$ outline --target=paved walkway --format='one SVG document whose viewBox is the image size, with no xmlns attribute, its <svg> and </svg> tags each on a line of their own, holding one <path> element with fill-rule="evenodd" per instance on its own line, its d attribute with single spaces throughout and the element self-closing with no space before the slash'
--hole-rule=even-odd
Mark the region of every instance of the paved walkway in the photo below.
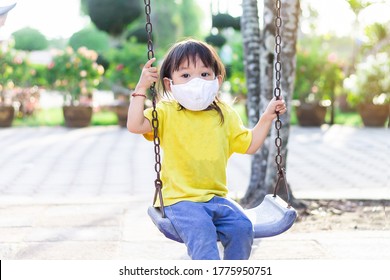
<svg viewBox="0 0 390 280">
<path fill-rule="evenodd" d="M 149 219 L 145 211 L 153 196 L 154 161 L 152 144 L 142 138 L 116 126 L 69 129 L 61 127 L 49 128 L 14 128 L 0 129 L 0 259 L 107 259 L 152 260 L 188 259 L 184 245 L 163 238 Z M 287 161 L 287 177 L 297 198 L 358 199 L 390 199 L 390 130 L 383 128 L 355 128 L 340 126 L 318 128 L 292 127 L 289 144 L 289 153 Z M 382 231 L 327 231 L 302 233 L 291 230 L 279 236 L 255 241 L 251 259 L 390 259 L 390 220 L 386 220 L 387 227 Z M 242 196 L 248 184 L 250 169 L 250 156 L 236 155 L 231 158 L 228 169 L 228 179 L 232 196 Z"/>
</svg>

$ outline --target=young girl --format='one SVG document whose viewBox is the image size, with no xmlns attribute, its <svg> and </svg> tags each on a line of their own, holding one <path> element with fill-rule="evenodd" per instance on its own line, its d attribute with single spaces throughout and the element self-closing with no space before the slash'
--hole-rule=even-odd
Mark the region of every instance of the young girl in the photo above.
<svg viewBox="0 0 390 280">
<path fill-rule="evenodd" d="M 161 173 L 163 197 L 166 215 L 171 221 L 187 247 L 189 256 L 193 259 L 220 259 L 217 243 L 219 239 L 224 248 L 224 259 L 249 259 L 253 240 L 253 226 L 238 204 L 227 198 L 226 169 L 228 159 L 234 152 L 253 154 L 262 146 L 278 110 L 281 115 L 287 111 L 283 100 L 272 100 L 257 124 L 253 129 L 245 128 L 238 114 L 227 104 L 218 99 L 217 94 L 225 76 L 225 69 L 215 50 L 210 45 L 191 39 L 176 43 L 169 51 L 162 64 L 160 72 L 160 80 L 163 92 L 166 97 L 157 103 L 157 108 L 159 123 L 158 133 L 164 156 Z M 148 88 L 159 79 L 157 68 L 152 66 L 154 58 L 146 62 L 130 103 L 127 124 L 128 130 L 133 133 L 143 134 L 146 139 L 153 140 L 151 108 L 144 110 L 144 101 Z"/>
</svg>

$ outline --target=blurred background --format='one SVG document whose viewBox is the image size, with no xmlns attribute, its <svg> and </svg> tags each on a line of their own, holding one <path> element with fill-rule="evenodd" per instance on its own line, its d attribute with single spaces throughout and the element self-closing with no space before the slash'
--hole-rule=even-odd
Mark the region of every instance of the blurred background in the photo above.
<svg viewBox="0 0 390 280">
<path fill-rule="evenodd" d="M 145 215 L 153 193 L 154 164 L 153 149 L 141 136 L 132 134 L 125 129 L 129 98 L 138 80 L 142 68 L 147 59 L 147 41 L 144 0 L 18 0 L 16 7 L 9 12 L 6 23 L 0 29 L 0 143 L 1 149 L 0 216 L 0 255 L 2 259 L 105 259 L 109 258 L 144 259 L 156 258 L 155 252 L 164 251 L 163 259 L 177 259 L 186 254 L 181 247 L 165 242 Z M 283 164 L 288 165 L 288 180 L 294 192 L 293 206 L 300 209 L 299 222 L 293 229 L 293 234 L 256 247 L 253 259 L 323 258 L 360 259 L 389 257 L 389 144 L 388 137 L 390 98 L 390 0 L 282 0 L 282 90 L 289 109 L 282 117 Z M 155 55 L 159 64 L 168 48 L 177 41 L 189 37 L 207 41 L 215 47 L 227 68 L 227 74 L 221 93 L 224 100 L 232 103 L 249 127 L 260 117 L 262 105 L 272 98 L 275 33 L 275 0 L 150 0 L 152 8 L 153 38 Z M 228 166 L 228 184 L 231 196 L 248 208 L 258 204 L 274 186 L 276 177 L 274 141 L 270 135 L 261 150 L 254 156 L 233 155 Z M 15 1 L 0 0 L 0 8 Z M 91 126 L 85 129 L 67 128 Z M 150 107 L 150 98 L 144 104 Z"/>
<path fill-rule="evenodd" d="M 83 104 L 93 106 L 91 125 L 122 124 L 119 107 L 126 107 L 129 94 L 136 84 L 143 64 L 146 60 L 146 39 L 144 5 L 143 1 L 77 0 L 60 1 L 40 0 L 33 1 L 19 0 L 16 7 L 9 13 L 6 24 L 0 30 L 2 68 L 1 73 L 1 105 L 13 105 L 15 118 L 3 126 L 49 126 L 65 124 L 62 106 L 69 104 Z M 307 125 L 304 120 L 302 124 L 296 113 L 299 104 L 314 103 L 322 107 L 324 117 L 312 126 L 325 123 L 357 126 L 370 125 L 364 122 L 359 113 L 359 104 L 368 99 L 371 103 L 390 104 L 390 86 L 389 58 L 390 46 L 390 1 L 342 0 L 301 0 L 296 45 L 296 67 L 291 124 Z M 156 57 L 161 60 L 167 49 L 180 38 L 191 37 L 207 41 L 216 47 L 228 70 L 223 93 L 227 99 L 236 101 L 235 105 L 245 121 L 247 117 L 245 105 L 247 95 L 242 34 L 240 26 L 242 13 L 242 0 L 170 0 L 166 1 L 152 1 L 153 38 Z M 264 23 L 264 0 L 257 0 L 260 30 Z M 76 65 L 72 64 L 76 56 L 82 62 Z M 385 119 L 379 126 L 384 126 L 389 121 Z M 375 85 L 371 84 L 373 80 L 378 81 Z"/>
</svg>

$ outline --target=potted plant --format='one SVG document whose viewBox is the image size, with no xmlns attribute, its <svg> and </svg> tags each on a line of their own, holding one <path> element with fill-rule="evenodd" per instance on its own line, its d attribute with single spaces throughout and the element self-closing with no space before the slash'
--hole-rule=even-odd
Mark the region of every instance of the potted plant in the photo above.
<svg viewBox="0 0 390 280">
<path fill-rule="evenodd" d="M 25 53 L 15 50 L 9 46 L 8 47 L 0 50 L 0 62 L 1 60 L 0 69 L 0 127 L 7 127 L 11 126 L 15 115 L 15 111 L 18 110 L 21 117 L 25 111 L 27 102 L 28 101 L 36 102 L 39 94 L 36 85 L 36 72 L 29 61 Z M 35 106 L 29 106 L 29 113 L 33 112 Z"/>
<path fill-rule="evenodd" d="M 104 72 L 104 68 L 96 62 L 99 55 L 95 51 L 82 47 L 75 51 L 70 46 L 64 51 L 60 51 L 54 56 L 52 61 L 48 66 L 48 79 L 52 87 L 60 91 L 64 94 L 64 103 L 63 110 L 65 126 L 70 127 L 84 127 L 90 124 L 92 116 L 92 94 L 101 81 Z"/>
<path fill-rule="evenodd" d="M 14 84 L 12 78 L 13 73 L 14 69 L 14 55 L 9 48 L 4 49 L 0 48 L 0 62 L 1 60 L 0 69 L 0 127 L 8 127 L 12 126 L 12 124 L 15 114 L 15 110 L 12 103 L 12 94 L 11 92 L 14 87 Z"/>
<path fill-rule="evenodd" d="M 319 82 L 321 77 L 322 68 L 325 64 L 326 60 L 324 56 L 320 54 L 316 51 L 299 48 L 297 54 L 296 77 L 294 87 L 294 104 L 299 125 L 304 126 L 318 126 L 325 123 L 326 107 L 323 101 L 324 97 L 324 92 L 320 90 Z"/>
<path fill-rule="evenodd" d="M 126 126 L 129 101 L 129 96 L 131 92 L 135 87 L 143 66 L 147 59 L 146 54 L 146 48 L 145 44 L 139 44 L 133 38 L 119 48 L 111 49 L 107 56 L 109 63 L 109 67 L 105 74 L 105 78 L 114 94 L 116 101 L 114 108 L 118 118 L 118 124 L 123 127 Z"/>
<path fill-rule="evenodd" d="M 348 93 L 348 101 L 351 105 L 356 107 L 360 115 L 365 126 L 384 126 L 389 117 L 390 107 L 390 56 L 386 53 L 378 53 L 375 55 L 370 55 L 362 62 L 356 65 L 356 72 L 344 80 L 344 86 Z"/>
<path fill-rule="evenodd" d="M 338 61 L 337 56 L 333 53 L 322 52 L 320 45 L 315 44 L 304 47 L 298 45 L 297 57 L 296 74 L 294 86 L 293 104 L 295 108 L 299 125 L 304 126 L 318 126 L 324 124 L 327 112 L 327 108 L 331 105 L 331 123 L 333 119 L 333 107 L 335 94 L 342 85 L 343 74 L 341 65 Z"/>
</svg>

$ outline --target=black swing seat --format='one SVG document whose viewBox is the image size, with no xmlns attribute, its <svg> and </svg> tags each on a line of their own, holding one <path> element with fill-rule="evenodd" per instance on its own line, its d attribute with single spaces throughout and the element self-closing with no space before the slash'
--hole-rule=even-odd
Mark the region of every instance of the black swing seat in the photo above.
<svg viewBox="0 0 390 280">
<path fill-rule="evenodd" d="M 262 203 L 254 208 L 244 210 L 248 217 L 252 222 L 254 229 L 254 237 L 257 238 L 271 237 L 282 233 L 289 229 L 293 224 L 297 216 L 297 213 L 295 209 L 287 204 L 287 203 L 277 195 L 267 194 Z M 148 214 L 160 232 L 170 239 L 182 243 L 184 243 L 168 218 L 163 218 L 160 208 L 149 206 L 148 209 Z"/>
</svg>

